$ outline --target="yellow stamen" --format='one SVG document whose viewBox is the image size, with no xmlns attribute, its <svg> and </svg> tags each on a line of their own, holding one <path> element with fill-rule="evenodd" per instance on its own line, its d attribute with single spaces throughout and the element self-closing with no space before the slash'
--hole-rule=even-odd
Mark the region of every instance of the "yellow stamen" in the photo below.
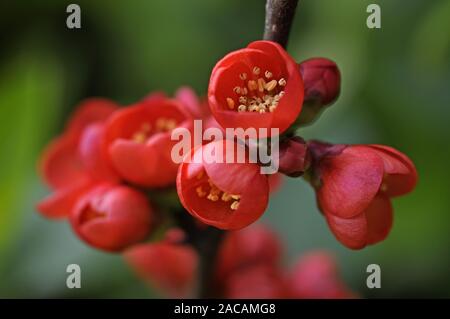
<svg viewBox="0 0 450 319">
<path fill-rule="evenodd" d="M 138 132 L 133 135 L 132 140 L 138 143 L 144 143 L 146 141 L 147 137 L 148 136 L 144 133 L 142 132 Z"/>
<path fill-rule="evenodd" d="M 239 206 L 239 201 L 235 201 L 231 204 L 230 208 L 233 210 L 237 210 Z"/>
<path fill-rule="evenodd" d="M 227 202 L 230 201 L 232 199 L 231 194 L 230 194 L 226 192 L 225 191 L 222 195 L 221 199 L 223 199 L 221 200 Z"/>
<path fill-rule="evenodd" d="M 252 91 L 257 89 L 258 87 L 257 83 L 255 82 L 257 81 L 251 80 L 247 82 L 247 84 L 249 91 Z"/>
<path fill-rule="evenodd" d="M 259 92 L 264 92 L 265 84 L 265 80 L 262 78 L 258 78 L 258 88 Z"/>
<path fill-rule="evenodd" d="M 205 193 L 200 185 L 199 187 L 196 188 L 197 195 L 200 197 L 204 197 L 206 195 L 206 191 Z"/>
<path fill-rule="evenodd" d="M 268 91 L 272 91 L 277 86 L 277 82 L 276 80 L 272 80 L 266 84 L 265 89 Z"/>
<path fill-rule="evenodd" d="M 226 100 L 229 108 L 232 109 L 234 109 L 235 104 L 234 100 L 228 97 Z"/>
<path fill-rule="evenodd" d="M 217 195 L 209 194 L 207 197 L 208 200 L 214 201 L 218 201 L 219 199 L 219 197 Z"/>
</svg>

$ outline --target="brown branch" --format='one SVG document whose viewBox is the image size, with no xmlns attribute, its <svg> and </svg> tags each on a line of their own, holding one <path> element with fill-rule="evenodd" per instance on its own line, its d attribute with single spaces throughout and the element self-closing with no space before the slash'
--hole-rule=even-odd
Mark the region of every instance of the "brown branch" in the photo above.
<svg viewBox="0 0 450 319">
<path fill-rule="evenodd" d="M 273 41 L 278 43 L 286 49 L 290 31 L 297 6 L 298 0 L 267 0 L 266 5 L 266 14 L 265 23 L 264 40 L 268 40 Z"/>
</svg>

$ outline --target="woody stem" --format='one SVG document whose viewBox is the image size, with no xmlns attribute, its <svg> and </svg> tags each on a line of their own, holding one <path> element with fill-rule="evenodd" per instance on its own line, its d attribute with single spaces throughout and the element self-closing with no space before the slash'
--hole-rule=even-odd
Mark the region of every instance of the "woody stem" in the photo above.
<svg viewBox="0 0 450 319">
<path fill-rule="evenodd" d="M 295 12 L 297 6 L 298 0 L 267 0 L 266 5 L 266 16 L 265 21 L 264 40 L 268 40 L 273 41 L 278 43 L 285 48 L 286 48 Z"/>
</svg>

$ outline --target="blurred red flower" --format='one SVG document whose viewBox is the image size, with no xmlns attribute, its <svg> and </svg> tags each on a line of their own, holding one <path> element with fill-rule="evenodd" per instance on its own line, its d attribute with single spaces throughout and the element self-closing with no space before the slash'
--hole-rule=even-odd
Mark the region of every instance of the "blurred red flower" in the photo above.
<svg viewBox="0 0 450 319">
<path fill-rule="evenodd" d="M 175 100 L 169 99 L 160 94 L 158 94 L 145 99 L 133 106 L 119 110 L 112 115 L 105 124 L 102 146 L 105 157 L 111 161 L 112 165 L 123 179 L 136 184 L 149 187 L 164 187 L 175 183 L 178 166 L 171 158 L 171 151 L 176 142 L 171 140 L 171 131 L 178 127 L 192 128 L 192 118 L 188 111 L 184 110 L 182 104 Z"/>
<path fill-rule="evenodd" d="M 132 244 L 136 243 L 145 239 L 149 234 L 154 222 L 153 211 L 145 195 L 129 187 L 125 186 L 106 184 L 101 184 L 86 194 L 78 201 L 74 210 L 70 217 L 71 224 L 78 236 L 93 247 L 109 251 L 116 251 L 121 250 Z"/>
<path fill-rule="evenodd" d="M 340 278 L 334 258 L 326 252 L 316 251 L 309 253 L 300 257 L 291 270 L 285 270 L 281 263 L 282 255 L 282 244 L 276 233 L 265 226 L 259 224 L 255 224 L 242 230 L 227 233 L 225 238 L 221 245 L 216 262 L 215 285 L 219 296 L 230 298 L 348 298 L 357 296 L 345 286 Z"/>
<path fill-rule="evenodd" d="M 262 264 L 269 265 L 274 268 L 277 266 L 282 255 L 282 244 L 276 233 L 267 227 L 259 224 L 256 224 L 243 230 L 230 232 L 226 236 L 221 244 L 217 259 L 216 280 L 221 281 L 226 280 L 230 274 L 249 265 Z"/>
<path fill-rule="evenodd" d="M 165 294 L 173 298 L 182 298 L 189 297 L 195 284 L 196 271 L 198 264 L 198 257 L 196 252 L 191 246 L 182 244 L 174 244 L 166 242 L 161 242 L 157 243 L 151 243 L 136 245 L 125 251 L 124 258 L 140 277 L 147 281 L 152 286 L 160 290 Z"/>
<path fill-rule="evenodd" d="M 53 140 L 46 148 L 41 156 L 39 164 L 39 171 L 43 179 L 54 192 L 48 197 L 38 203 L 37 208 L 44 216 L 51 218 L 59 218 L 66 217 L 70 212 L 77 199 L 94 185 L 99 178 L 112 181 L 117 180 L 117 176 L 113 172 L 101 158 L 97 157 L 99 153 L 99 134 L 103 121 L 117 109 L 116 103 L 105 99 L 88 99 L 79 105 L 67 124 L 64 133 Z"/>
<path fill-rule="evenodd" d="M 290 284 L 290 293 L 291 297 L 296 298 L 323 299 L 333 299 L 352 298 L 356 296 L 347 288 L 339 277 L 336 262 L 332 255 L 327 252 L 321 251 L 315 251 L 301 256 L 295 264 L 288 276 L 288 281 Z"/>
</svg>

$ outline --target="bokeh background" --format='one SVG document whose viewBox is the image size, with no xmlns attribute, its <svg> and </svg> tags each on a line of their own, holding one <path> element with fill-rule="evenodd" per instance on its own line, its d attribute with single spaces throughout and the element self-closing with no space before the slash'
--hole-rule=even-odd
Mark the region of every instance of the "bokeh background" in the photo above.
<svg viewBox="0 0 450 319">
<path fill-rule="evenodd" d="M 36 174 L 36 161 L 44 145 L 61 130 L 66 119 L 78 101 L 89 96 L 104 96 L 125 104 L 134 102 L 153 90 L 162 89 L 171 94 L 178 86 L 189 84 L 200 94 L 205 94 L 211 69 L 217 60 L 231 50 L 237 49 L 262 36 L 264 15 L 264 0 L 187 0 L 77 1 L 82 10 L 82 30 L 66 29 L 66 7 L 70 1 L 0 1 L 0 297 L 150 297 L 156 295 L 134 276 L 119 256 L 103 253 L 89 248 L 75 238 L 67 224 L 48 221 L 36 213 L 33 205 L 48 192 Z M 314 193 L 302 179 L 287 179 L 282 190 L 274 196 L 262 220 L 277 229 L 286 244 L 286 265 L 304 252 L 316 249 L 328 249 L 336 255 L 345 280 L 352 288 L 365 297 L 450 297 L 450 149 L 450 1 L 396 0 L 375 1 L 349 0 L 300 0 L 288 50 L 299 61 L 315 56 L 323 56 L 336 60 L 343 74 L 342 93 L 339 101 L 324 113 L 318 122 L 302 131 L 303 136 L 338 142 L 389 144 L 408 154 L 416 163 L 420 179 L 417 189 L 411 195 L 394 200 L 395 222 L 391 235 L 385 242 L 361 251 L 350 251 L 337 243 L 315 206 Z M 68 290 L 65 285 L 67 264 L 78 263 L 82 270 L 82 289 Z M 366 26 L 366 8 L 369 3 L 379 3 L 382 11 L 382 29 L 369 30 Z M 382 270 L 382 289 L 366 289 L 366 265 L 378 263 Z"/>
</svg>

